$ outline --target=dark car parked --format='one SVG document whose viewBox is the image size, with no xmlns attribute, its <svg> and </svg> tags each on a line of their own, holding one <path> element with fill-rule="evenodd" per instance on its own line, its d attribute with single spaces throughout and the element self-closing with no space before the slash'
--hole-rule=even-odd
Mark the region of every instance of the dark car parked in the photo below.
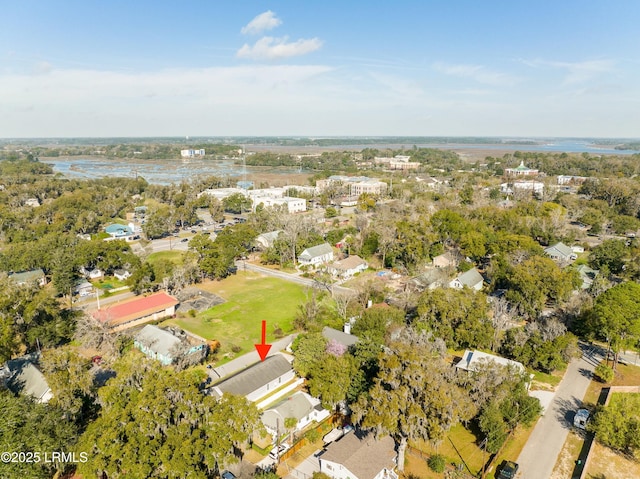
<svg viewBox="0 0 640 479">
<path fill-rule="evenodd" d="M 519 466 L 517 463 L 510 461 L 504 461 L 501 465 L 497 476 L 495 477 L 498 479 L 514 479 L 519 468 Z"/>
</svg>

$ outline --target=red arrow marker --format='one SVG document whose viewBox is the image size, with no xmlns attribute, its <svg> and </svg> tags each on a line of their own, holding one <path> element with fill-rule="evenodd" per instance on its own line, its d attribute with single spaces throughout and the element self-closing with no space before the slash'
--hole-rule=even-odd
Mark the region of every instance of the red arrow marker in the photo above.
<svg viewBox="0 0 640 479">
<path fill-rule="evenodd" d="M 266 344 L 266 320 L 262 320 L 262 327 L 261 344 L 255 344 L 255 347 L 262 361 L 264 361 L 271 348 L 271 344 Z"/>
</svg>

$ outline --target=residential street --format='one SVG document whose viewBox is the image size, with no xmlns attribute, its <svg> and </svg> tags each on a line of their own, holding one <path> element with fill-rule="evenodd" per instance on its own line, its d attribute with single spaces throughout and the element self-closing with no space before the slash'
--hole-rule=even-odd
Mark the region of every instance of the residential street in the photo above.
<svg viewBox="0 0 640 479">
<path fill-rule="evenodd" d="M 152 252 L 169 251 L 173 250 L 184 251 L 188 250 L 188 242 L 181 242 L 185 238 L 170 237 L 165 238 L 153 240 L 150 243 Z"/>
<path fill-rule="evenodd" d="M 545 479 L 551 476 L 558 456 L 572 426 L 575 411 L 581 407 L 582 401 L 590 382 L 594 370 L 604 352 L 598 347 L 580 343 L 583 355 L 580 359 L 573 360 L 568 367 L 564 377 L 559 385 L 552 403 L 544 416 L 540 418 L 520 455 L 517 460 L 520 466 L 519 479 Z"/>
</svg>

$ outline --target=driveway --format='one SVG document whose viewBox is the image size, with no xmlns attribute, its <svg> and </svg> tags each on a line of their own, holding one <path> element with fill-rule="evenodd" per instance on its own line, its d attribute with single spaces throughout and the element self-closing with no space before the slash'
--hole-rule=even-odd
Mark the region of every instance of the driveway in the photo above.
<svg viewBox="0 0 640 479">
<path fill-rule="evenodd" d="M 582 353 L 581 358 L 573 360 L 569 365 L 563 379 L 557 389 L 555 397 L 544 415 L 540 418 L 520 455 L 517 460 L 520 466 L 520 473 L 517 478 L 528 479 L 545 479 L 551 476 L 556 462 L 569 432 L 572 427 L 575 411 L 581 407 L 583 398 L 589 385 L 594 370 L 604 352 L 599 347 L 580 342 Z"/>
<path fill-rule="evenodd" d="M 317 456 L 320 450 L 316 450 L 313 454 L 309 456 L 286 476 L 285 475 L 285 479 L 311 479 L 314 472 L 319 472 L 320 468 L 319 461 Z"/>
</svg>

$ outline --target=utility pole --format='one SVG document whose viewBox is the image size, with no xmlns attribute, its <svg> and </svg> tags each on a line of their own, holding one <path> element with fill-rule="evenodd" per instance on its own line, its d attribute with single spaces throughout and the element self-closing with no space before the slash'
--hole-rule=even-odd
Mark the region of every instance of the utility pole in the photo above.
<svg viewBox="0 0 640 479">
<path fill-rule="evenodd" d="M 488 440 L 488 436 L 481 442 L 481 446 L 483 450 L 483 463 L 481 475 L 481 479 L 484 479 L 486 471 L 485 472 L 486 466 L 486 448 Z"/>
</svg>

